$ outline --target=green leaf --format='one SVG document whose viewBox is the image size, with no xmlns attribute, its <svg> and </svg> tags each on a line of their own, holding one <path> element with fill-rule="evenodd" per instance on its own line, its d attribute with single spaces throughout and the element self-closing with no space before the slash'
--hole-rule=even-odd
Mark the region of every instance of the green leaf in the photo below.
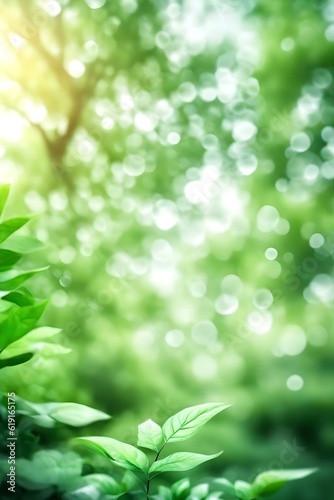
<svg viewBox="0 0 334 500">
<path fill-rule="evenodd" d="M 11 366 L 16 366 L 25 363 L 30 360 L 33 356 L 33 353 L 25 353 L 16 356 L 4 359 L 0 358 L 0 369 L 3 368 Z"/>
<path fill-rule="evenodd" d="M 251 500 L 252 496 L 251 495 L 251 485 L 248 483 L 244 481 L 238 480 L 240 481 L 236 481 L 234 486 L 235 488 L 235 492 L 236 496 L 242 500 Z"/>
<path fill-rule="evenodd" d="M 231 482 L 224 478 L 218 478 L 213 481 L 217 484 L 219 484 L 223 491 L 223 492 L 227 493 L 231 495 L 235 495 L 235 488 L 233 484 Z"/>
<path fill-rule="evenodd" d="M 6 359 L 14 356 L 18 356 L 28 352 L 32 354 L 38 352 L 49 350 L 48 354 L 52 353 L 53 350 L 55 354 L 61 354 L 70 352 L 71 350 L 62 346 L 45 342 L 45 340 L 61 332 L 61 330 L 59 329 L 48 327 L 42 327 L 31 331 L 22 338 L 10 344 L 5 350 L 1 356 Z"/>
<path fill-rule="evenodd" d="M 148 420 L 138 426 L 138 440 L 137 445 L 141 447 L 147 448 L 158 452 L 161 448 L 163 444 L 163 436 L 161 427 L 152 420 Z"/>
<path fill-rule="evenodd" d="M 2 299 L 8 302 L 10 302 L 22 307 L 33 305 L 37 302 L 33 295 L 26 289 L 22 287 L 3 296 Z"/>
<path fill-rule="evenodd" d="M 41 242 L 33 237 L 17 235 L 12 235 L 2 244 L 2 248 L 18 253 L 23 254 L 28 254 L 34 252 L 39 251 L 45 248 L 45 245 Z"/>
<path fill-rule="evenodd" d="M 32 220 L 32 217 L 18 217 L 10 219 L 9 219 L 0 224 L 0 243 L 1 243 L 31 220 Z"/>
<path fill-rule="evenodd" d="M 20 260 L 21 256 L 19 253 L 13 252 L 9 250 L 4 249 L 0 249 L 0 271 L 6 271 L 11 268 Z"/>
<path fill-rule="evenodd" d="M 2 214 L 8 198 L 10 190 L 10 185 L 8 184 L 2 184 L 4 185 L 0 185 L 0 217 Z"/>
<path fill-rule="evenodd" d="M 149 466 L 148 459 L 144 453 L 134 447 L 111 438 L 96 436 L 88 437 L 77 438 L 76 441 L 85 445 L 113 462 L 123 468 L 130 470 L 140 470 L 148 472 Z"/>
<path fill-rule="evenodd" d="M 220 403 L 208 403 L 184 409 L 168 419 L 162 427 L 165 442 L 174 442 L 186 440 L 191 437 L 207 423 L 213 417 L 230 406 L 231 405 L 224 405 Z"/>
<path fill-rule="evenodd" d="M 97 421 L 106 420 L 111 418 L 110 416 L 103 412 L 89 407 L 81 404 L 71 403 L 54 403 L 54 407 L 49 413 L 50 417 L 51 417 L 58 422 L 61 423 L 76 427 L 85 426 Z"/>
<path fill-rule="evenodd" d="M 184 478 L 179 481 L 173 484 L 171 488 L 172 493 L 174 498 L 175 496 L 178 500 L 182 500 L 187 498 L 190 492 L 190 482 L 189 478 Z"/>
<path fill-rule="evenodd" d="M 206 455 L 194 453 L 183 452 L 179 452 L 171 455 L 165 458 L 166 459 L 159 460 L 153 463 L 149 470 L 150 474 L 155 473 L 167 472 L 174 471 L 184 471 L 189 470 L 205 462 L 216 458 L 222 454 L 222 452 L 212 455 Z"/>
<path fill-rule="evenodd" d="M 60 487 L 72 481 L 81 475 L 83 460 L 77 454 L 70 452 L 63 454 L 55 450 L 42 450 L 35 453 L 32 460 L 18 459 L 16 463 L 17 469 L 17 480 L 18 484 L 30 490 L 37 491 L 52 485 Z"/>
<path fill-rule="evenodd" d="M 27 271 L 11 270 L 6 272 L 0 273 L 0 290 L 9 291 L 14 290 L 23 284 L 27 280 L 31 277 L 36 274 L 44 271 L 48 269 L 48 266 L 43 268 Z"/>
<path fill-rule="evenodd" d="M 316 471 L 316 469 L 297 469 L 293 470 L 272 470 L 264 472 L 257 476 L 253 483 L 251 487 L 251 492 L 252 498 L 260 496 L 267 496 L 272 494 L 276 492 L 284 486 L 288 481 L 300 479 L 308 476 Z"/>
<path fill-rule="evenodd" d="M 205 500 L 207 497 L 209 493 L 209 486 L 207 483 L 203 483 L 196 486 L 191 489 L 191 497 L 195 499 L 201 500 Z"/>
<path fill-rule="evenodd" d="M 35 305 L 26 307 L 18 308 L 16 306 L 11 309 L 10 313 L 0 315 L 0 328 L 1 332 L 0 339 L 0 351 L 5 349 L 9 345 L 18 340 L 28 333 L 36 324 L 43 312 L 46 306 L 46 302 L 42 302 Z"/>
</svg>

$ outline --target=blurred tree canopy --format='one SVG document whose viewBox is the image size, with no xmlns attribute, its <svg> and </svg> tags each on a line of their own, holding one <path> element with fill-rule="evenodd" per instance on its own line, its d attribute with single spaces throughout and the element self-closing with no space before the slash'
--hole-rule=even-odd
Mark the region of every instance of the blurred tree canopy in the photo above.
<svg viewBox="0 0 334 500">
<path fill-rule="evenodd" d="M 225 451 L 223 461 L 208 464 L 207 473 L 220 473 L 223 467 L 233 479 L 241 470 L 246 480 L 290 449 L 289 466 L 319 466 L 323 471 L 300 496 L 304 500 L 317 498 L 330 499 L 328 474 L 334 450 L 332 369 L 334 343 L 332 333 L 334 293 L 333 263 L 334 95 L 333 73 L 334 1 L 312 0 L 197 0 L 31 0 L 1 1 L 0 35 L 0 182 L 15 181 L 12 208 L 44 214 L 33 224 L 38 237 L 47 244 L 48 254 L 40 253 L 38 259 L 51 265 L 48 275 L 34 278 L 36 292 L 52 299 L 44 321 L 63 329 L 63 343 L 73 349 L 71 354 L 50 361 L 29 362 L 29 368 L 19 368 L 9 387 L 31 400 L 75 400 L 113 414 L 114 420 L 107 426 L 108 432 L 134 441 L 138 416 L 163 420 L 181 407 L 211 400 L 234 404 L 224 417 L 196 438 L 204 454 L 218 437 Z M 284 491 L 284 499 L 295 498 L 300 484 Z"/>
</svg>

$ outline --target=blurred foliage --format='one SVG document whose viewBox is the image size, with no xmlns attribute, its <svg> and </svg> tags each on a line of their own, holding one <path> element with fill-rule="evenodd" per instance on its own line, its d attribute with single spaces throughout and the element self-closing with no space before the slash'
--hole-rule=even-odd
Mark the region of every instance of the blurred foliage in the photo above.
<svg viewBox="0 0 334 500">
<path fill-rule="evenodd" d="M 216 400 L 233 405 L 223 421 L 216 421 L 193 441 L 194 449 L 208 454 L 218 435 L 225 452 L 222 459 L 202 466 L 203 473 L 251 482 L 257 473 L 272 468 L 319 466 L 321 472 L 302 483 L 288 485 L 280 499 L 331 500 L 334 443 L 332 377 L 334 343 L 332 334 L 334 291 L 333 268 L 334 91 L 333 76 L 334 3 L 330 0 L 256 0 L 145 0 L 67 0 L 49 1 L 1 0 L 0 63 L 0 180 L 4 183 L 15 181 L 7 213 L 42 213 L 40 220 L 30 223 L 48 251 L 27 257 L 26 270 L 50 264 L 50 271 L 33 278 L 32 292 L 52 299 L 42 322 L 62 329 L 61 344 L 72 349 L 71 354 L 57 358 L 41 358 L 11 370 L 11 378 L 2 380 L 2 387 L 34 402 L 73 401 L 100 409 L 115 418 L 101 427 L 101 433 L 135 444 L 138 421 L 151 417 L 159 423 L 185 406 Z M 43 438 L 52 446 L 52 436 Z"/>
</svg>

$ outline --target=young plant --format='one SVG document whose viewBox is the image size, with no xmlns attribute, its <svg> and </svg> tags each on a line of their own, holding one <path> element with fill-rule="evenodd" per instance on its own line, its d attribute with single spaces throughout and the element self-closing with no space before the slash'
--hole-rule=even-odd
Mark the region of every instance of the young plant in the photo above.
<svg viewBox="0 0 334 500">
<path fill-rule="evenodd" d="M 151 420 L 146 421 L 138 426 L 138 446 L 149 449 L 155 452 L 155 457 L 151 463 L 146 455 L 140 450 L 135 447 L 111 438 L 98 436 L 77 438 L 76 441 L 85 445 L 106 458 L 114 464 L 134 472 L 141 481 L 145 489 L 146 498 L 149 499 L 151 480 L 161 473 L 175 471 L 180 472 L 189 470 L 207 461 L 220 456 L 222 452 L 212 455 L 208 455 L 186 452 L 174 453 L 160 460 L 160 455 L 167 444 L 186 440 L 196 434 L 209 420 L 230 406 L 219 403 L 208 403 L 184 409 L 168 419 L 162 427 Z"/>
</svg>

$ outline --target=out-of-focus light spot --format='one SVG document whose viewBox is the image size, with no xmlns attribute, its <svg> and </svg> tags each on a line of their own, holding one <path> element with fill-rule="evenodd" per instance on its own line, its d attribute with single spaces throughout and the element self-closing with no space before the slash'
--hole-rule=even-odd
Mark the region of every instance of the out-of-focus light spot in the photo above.
<svg viewBox="0 0 334 500">
<path fill-rule="evenodd" d="M 309 137 L 306 133 L 302 132 L 293 135 L 291 139 L 291 148 L 295 151 L 299 153 L 304 152 L 308 150 L 311 144 L 311 141 Z"/>
<path fill-rule="evenodd" d="M 156 203 L 153 217 L 154 221 L 158 228 L 165 231 L 170 229 L 174 227 L 177 223 L 179 219 L 176 206 L 174 203 L 168 200 L 160 200 Z"/>
<path fill-rule="evenodd" d="M 145 161 L 143 157 L 138 155 L 129 155 L 125 160 L 124 165 L 124 169 L 125 173 L 131 176 L 136 177 L 141 175 L 145 170 Z"/>
<path fill-rule="evenodd" d="M 195 377 L 200 380 L 208 380 L 212 379 L 216 376 L 218 369 L 217 363 L 211 356 L 202 354 L 195 357 L 192 363 L 192 371 Z"/>
<path fill-rule="evenodd" d="M 222 315 L 230 315 L 237 311 L 237 310 L 239 306 L 239 302 L 237 298 L 233 295 L 226 294 L 222 294 L 216 299 L 215 304 L 215 308 L 218 313 Z"/>
<path fill-rule="evenodd" d="M 271 261 L 269 266 L 268 267 L 267 271 L 267 275 L 271 278 L 275 279 L 279 277 L 282 271 L 282 267 L 279 262 L 275 261 Z"/>
<path fill-rule="evenodd" d="M 291 375 L 287 380 L 286 384 L 288 389 L 292 391 L 298 391 L 302 389 L 304 385 L 304 381 L 302 377 L 298 375 L 294 374 L 296 375 Z"/>
<path fill-rule="evenodd" d="M 195 343 L 205 346 L 216 341 L 217 340 L 218 332 L 216 326 L 212 322 L 207 320 L 203 320 L 198 323 L 192 328 L 191 335 Z"/>
<path fill-rule="evenodd" d="M 315 165 L 311 164 L 309 165 L 307 165 L 304 171 L 304 177 L 306 181 L 311 183 L 315 181 L 318 177 L 319 175 L 319 167 Z"/>
<path fill-rule="evenodd" d="M 258 162 L 257 158 L 253 155 L 248 155 L 250 156 L 244 156 L 240 158 L 237 162 L 237 165 L 239 170 L 242 175 L 248 176 L 252 174 L 256 171 L 258 163 Z"/>
<path fill-rule="evenodd" d="M 148 329 L 142 329 L 137 331 L 133 336 L 133 341 L 134 349 L 140 354 L 147 357 L 147 353 L 153 345 L 154 343 L 154 336 L 153 332 Z"/>
<path fill-rule="evenodd" d="M 181 138 L 181 136 L 176 132 L 170 132 L 167 137 L 167 139 L 168 143 L 172 145 L 176 145 L 180 142 Z"/>
<path fill-rule="evenodd" d="M 134 123 L 136 127 L 140 130 L 144 132 L 150 132 L 154 130 L 154 124 L 151 118 L 145 114 L 141 112 L 140 112 L 135 115 Z"/>
<path fill-rule="evenodd" d="M 328 41 L 333 42 L 334 42 L 334 24 L 332 24 L 326 29 L 325 34 L 325 36 Z"/>
<path fill-rule="evenodd" d="M 206 87 L 200 91 L 200 96 L 203 101 L 207 102 L 211 102 L 215 100 L 217 96 L 217 89 L 210 87 Z"/>
<path fill-rule="evenodd" d="M 165 336 L 165 340 L 167 344 L 171 347 L 176 348 L 180 347 L 184 342 L 185 340 L 185 336 L 183 332 L 179 330 L 173 329 L 175 330 L 170 330 Z"/>
<path fill-rule="evenodd" d="M 52 192 L 49 196 L 49 198 L 50 204 L 52 208 L 58 211 L 62 211 L 65 210 L 68 205 L 68 199 L 65 193 L 61 192 Z"/>
<path fill-rule="evenodd" d="M 287 37 L 282 40 L 281 45 L 282 50 L 286 52 L 293 50 L 295 46 L 295 42 L 291 37 Z"/>
<path fill-rule="evenodd" d="M 249 140 L 256 135 L 257 131 L 257 127 L 251 122 L 246 120 L 237 120 L 234 124 L 233 126 L 232 135 L 235 141 L 241 142 L 245 142 Z"/>
<path fill-rule="evenodd" d="M 277 209 L 272 206 L 266 205 L 261 208 L 258 213 L 257 218 L 257 226 L 260 231 L 265 233 L 273 231 L 280 219 L 279 213 Z"/>
<path fill-rule="evenodd" d="M 221 283 L 221 290 L 225 293 L 229 295 L 238 295 L 242 292 L 243 285 L 242 281 L 237 275 L 231 274 L 223 278 L 222 282 Z"/>
<path fill-rule="evenodd" d="M 104 6 L 107 0 L 85 0 L 86 4 L 92 9 L 98 9 Z"/>
<path fill-rule="evenodd" d="M 334 280 L 329 275 L 323 274 L 318 274 L 312 281 L 310 285 L 309 289 L 315 299 L 326 304 L 334 301 Z"/>
<path fill-rule="evenodd" d="M 20 49 L 24 46 L 26 45 L 26 41 L 20 36 L 15 33 L 10 33 L 9 38 L 11 42 L 11 43 L 15 48 Z"/>
<path fill-rule="evenodd" d="M 40 104 L 35 104 L 31 101 L 25 100 L 23 107 L 30 121 L 37 124 L 42 123 L 45 119 L 47 115 L 47 110 L 44 105 Z"/>
<path fill-rule="evenodd" d="M 249 314 L 247 318 L 247 324 L 250 330 L 254 333 L 261 335 L 265 334 L 269 332 L 272 326 L 273 319 L 271 313 L 263 310 L 264 311 L 254 311 Z"/>
<path fill-rule="evenodd" d="M 283 354 L 290 356 L 297 356 L 303 352 L 307 344 L 307 339 L 305 333 L 302 328 L 297 325 L 292 325 L 287 328 L 285 332 L 281 338 L 279 344 L 279 348 Z"/>
<path fill-rule="evenodd" d="M 1 109 L 0 128 L 0 138 L 6 141 L 15 143 L 19 141 L 23 135 L 24 127 L 24 121 L 19 114 L 13 111 L 8 111 Z"/>
<path fill-rule="evenodd" d="M 334 161 L 327 161 L 326 163 L 325 161 L 321 167 L 321 175 L 326 179 L 330 180 L 334 179 Z"/>
<path fill-rule="evenodd" d="M 325 240 L 322 234 L 318 233 L 314 233 L 310 238 L 309 243 L 311 247 L 315 249 L 319 248 L 324 244 Z"/>
<path fill-rule="evenodd" d="M 226 213 L 220 213 L 216 215 L 209 215 L 206 219 L 206 225 L 208 230 L 213 233 L 217 234 L 226 232 L 231 226 L 232 222 L 231 217 Z"/>
<path fill-rule="evenodd" d="M 100 196 L 93 196 L 93 197 L 89 199 L 88 204 L 89 208 L 93 211 L 91 212 L 97 213 L 101 211 L 104 207 L 105 203 L 104 199 Z"/>
<path fill-rule="evenodd" d="M 203 297 L 205 294 L 207 290 L 207 289 L 206 285 L 204 281 L 197 280 L 190 284 L 189 288 L 190 290 L 191 295 L 194 297 Z"/>
<path fill-rule="evenodd" d="M 185 82 L 180 85 L 180 86 L 178 90 L 178 94 L 180 98 L 183 102 L 192 102 L 195 98 L 197 94 L 195 86 L 191 83 L 189 82 Z"/>
<path fill-rule="evenodd" d="M 269 290 L 265 289 L 261 289 L 257 291 L 256 292 L 253 298 L 253 304 L 260 309 L 266 309 L 270 307 L 273 303 L 273 296 L 271 292 Z"/>
<path fill-rule="evenodd" d="M 280 235 L 284 235 L 288 233 L 290 230 L 290 225 L 289 221 L 281 217 L 274 229 L 275 232 Z"/>
<path fill-rule="evenodd" d="M 66 69 L 69 74 L 74 78 L 78 79 L 82 77 L 84 74 L 86 69 L 84 64 L 80 61 L 75 59 L 76 60 L 72 60 L 67 64 Z"/>
<path fill-rule="evenodd" d="M 25 203 L 28 208 L 33 212 L 37 213 L 41 213 L 45 212 L 47 205 L 46 200 L 38 193 L 34 191 L 29 191 L 24 198 Z"/>
<path fill-rule="evenodd" d="M 62 308 L 66 306 L 68 303 L 68 296 L 66 292 L 62 290 L 58 290 L 52 294 L 51 301 L 54 306 L 58 308 Z"/>
<path fill-rule="evenodd" d="M 46 2 L 45 7 L 44 7 L 47 13 L 50 17 L 54 17 L 58 16 L 61 12 L 62 10 L 61 6 L 58 2 L 53 0 L 50 0 Z"/>
<path fill-rule="evenodd" d="M 107 130 L 111 130 L 114 126 L 115 122 L 112 117 L 104 117 L 102 121 L 102 125 L 103 129 Z"/>
<path fill-rule="evenodd" d="M 72 282 L 72 278 L 71 273 L 67 272 L 65 272 L 59 280 L 60 285 L 65 288 L 69 286 L 70 286 L 71 282 Z"/>
<path fill-rule="evenodd" d="M 269 260 L 271 261 L 276 259 L 278 255 L 278 251 L 274 248 L 267 248 L 265 252 L 265 257 Z"/>
<path fill-rule="evenodd" d="M 97 59 L 97 58 L 99 54 L 99 47 L 97 43 L 93 40 L 88 40 L 84 45 L 84 52 L 82 55 L 83 59 L 86 63 L 90 63 Z"/>
<path fill-rule="evenodd" d="M 159 239 L 154 241 L 153 245 L 151 250 L 153 258 L 158 261 L 165 262 L 171 260 L 173 257 L 173 250 L 171 246 L 168 242 L 168 241 L 161 239 Z"/>
<path fill-rule="evenodd" d="M 59 258 L 61 262 L 65 264 L 69 264 L 73 262 L 75 258 L 76 254 L 76 250 L 72 247 L 69 246 L 62 248 L 59 253 Z"/>
</svg>

